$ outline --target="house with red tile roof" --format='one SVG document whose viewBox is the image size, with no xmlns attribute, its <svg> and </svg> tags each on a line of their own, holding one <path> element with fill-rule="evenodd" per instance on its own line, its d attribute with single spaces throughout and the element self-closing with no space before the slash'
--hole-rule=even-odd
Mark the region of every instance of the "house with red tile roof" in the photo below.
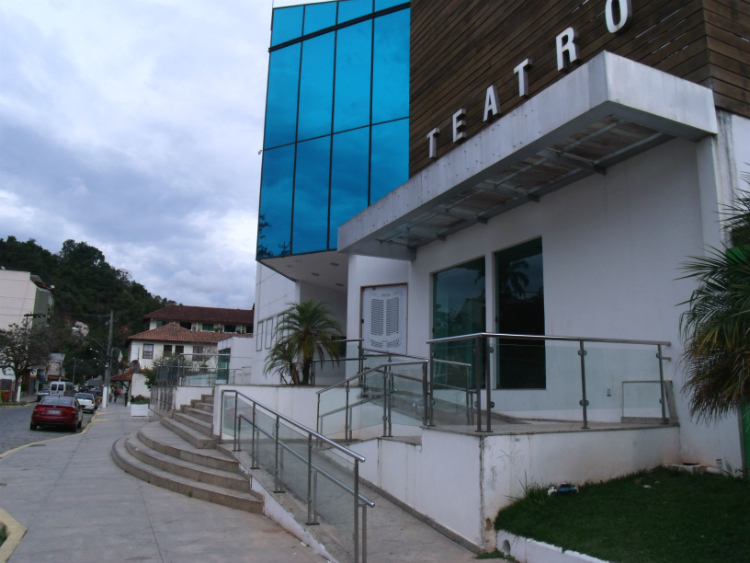
<svg viewBox="0 0 750 563">
<path fill-rule="evenodd" d="M 155 329 L 174 322 L 184 329 L 200 332 L 218 332 L 244 334 L 253 334 L 254 309 L 237 309 L 176 305 L 169 305 L 146 315 L 145 319 L 149 320 L 149 329 Z"/>
</svg>

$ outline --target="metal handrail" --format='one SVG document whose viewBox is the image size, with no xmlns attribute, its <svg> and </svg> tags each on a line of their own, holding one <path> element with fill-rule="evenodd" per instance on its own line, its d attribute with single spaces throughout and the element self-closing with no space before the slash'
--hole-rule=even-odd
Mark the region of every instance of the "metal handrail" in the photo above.
<svg viewBox="0 0 750 563">
<path fill-rule="evenodd" d="M 389 356 L 389 357 L 394 356 L 402 357 L 411 359 L 418 360 L 428 361 L 428 359 L 423 357 L 407 355 L 408 354 L 395 353 L 379 350 L 363 348 L 363 352 L 368 352 L 373 353 L 378 355 Z"/>
<path fill-rule="evenodd" d="M 401 366 L 408 365 L 418 365 L 425 364 L 429 362 L 426 358 L 417 362 L 388 362 L 365 370 L 351 377 L 333 384 L 323 389 L 316 392 L 317 396 L 333 388 L 341 386 L 353 380 L 358 379 L 367 374 L 385 367 Z M 408 376 L 401 375 L 399 376 L 413 379 L 417 381 L 422 381 Z"/>
<path fill-rule="evenodd" d="M 671 346 L 671 342 L 667 341 L 562 336 L 512 334 L 502 333 L 480 332 L 463 335 L 431 339 L 426 342 L 430 347 L 433 364 L 435 363 L 433 348 L 434 345 L 473 340 L 476 366 L 482 365 L 482 352 L 479 343 L 483 340 L 496 339 L 532 342 L 556 341 L 577 343 L 579 348 L 581 384 L 581 399 L 579 403 L 582 408 L 582 415 L 583 429 L 588 429 L 588 406 L 586 378 L 586 363 L 585 358 L 588 353 L 585 347 L 585 343 L 599 343 L 656 346 L 657 350 L 656 357 L 659 362 L 659 379 L 661 390 L 661 398 L 662 424 L 668 424 L 669 420 L 666 413 L 666 401 L 664 385 L 664 374 L 663 361 L 672 359 L 663 355 L 662 350 L 663 346 Z M 491 400 L 492 387 L 490 379 L 489 355 L 493 350 L 488 345 L 484 351 L 486 358 L 484 373 L 486 408 L 486 429 L 482 429 L 482 411 L 479 400 L 476 401 L 477 413 L 477 432 L 491 432 L 491 414 L 494 404 Z M 480 374 L 476 374 L 477 397 L 480 397 L 481 389 Z M 431 369 L 429 387 L 433 387 L 434 369 Z"/>
<path fill-rule="evenodd" d="M 326 477 L 333 483 L 347 492 L 354 495 L 355 493 L 354 489 L 348 486 L 322 468 L 313 463 L 310 466 Z M 301 461 L 305 462 L 309 461 L 306 458 L 280 440 L 281 446 L 295 457 Z M 243 419 L 249 423 L 260 432 L 270 438 L 274 437 L 265 431 L 254 423 L 244 415 L 239 415 L 239 419 Z M 366 503 L 369 507 L 374 507 L 375 503 L 360 493 L 356 493 L 359 499 Z"/>
<path fill-rule="evenodd" d="M 551 335 L 529 335 L 481 332 L 472 334 L 432 339 L 426 341 L 427 344 L 435 344 L 466 340 L 488 337 L 497 338 L 521 340 L 544 340 L 563 341 L 578 342 L 582 341 L 587 342 L 629 344 L 636 344 L 662 346 L 671 346 L 671 342 L 667 341 L 634 340 L 630 339 L 616 339 L 608 338 L 555 336 Z"/>
<path fill-rule="evenodd" d="M 324 442 L 336 449 L 355 459 L 360 462 L 365 462 L 367 458 L 343 446 L 334 441 L 329 439 L 315 431 L 301 424 L 271 408 L 235 390 L 228 390 L 224 389 L 222 392 L 222 409 L 223 407 L 223 395 L 226 393 L 233 393 L 244 398 L 254 404 L 273 414 L 273 415 L 319 440 Z"/>
</svg>

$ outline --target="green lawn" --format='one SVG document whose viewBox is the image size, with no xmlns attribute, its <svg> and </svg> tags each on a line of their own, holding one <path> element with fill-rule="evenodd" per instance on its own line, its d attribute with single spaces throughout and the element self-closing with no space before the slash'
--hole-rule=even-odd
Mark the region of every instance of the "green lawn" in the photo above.
<svg viewBox="0 0 750 563">
<path fill-rule="evenodd" d="M 547 496 L 546 490 L 532 489 L 524 499 L 500 511 L 495 522 L 496 528 L 618 563 L 750 563 L 750 481 L 710 475 L 695 475 L 680 471 L 659 468 L 601 484 L 582 486 L 578 494 Z"/>
<path fill-rule="evenodd" d="M 4 525 L 0 524 L 0 547 L 4 543 L 7 537 L 6 534 L 6 530 Z"/>
</svg>

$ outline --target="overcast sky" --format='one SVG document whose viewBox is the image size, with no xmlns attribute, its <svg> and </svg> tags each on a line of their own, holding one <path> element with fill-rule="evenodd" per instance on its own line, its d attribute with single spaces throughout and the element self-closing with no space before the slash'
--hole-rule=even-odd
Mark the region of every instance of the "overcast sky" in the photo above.
<svg viewBox="0 0 750 563">
<path fill-rule="evenodd" d="M 250 308 L 254 301 L 256 227 L 269 41 L 272 1 L 265 0 L 0 0 L 0 239 L 12 234 L 22 241 L 31 238 L 54 253 L 66 239 L 82 240 L 102 250 L 111 266 L 127 270 L 151 292 L 185 304 Z"/>
</svg>

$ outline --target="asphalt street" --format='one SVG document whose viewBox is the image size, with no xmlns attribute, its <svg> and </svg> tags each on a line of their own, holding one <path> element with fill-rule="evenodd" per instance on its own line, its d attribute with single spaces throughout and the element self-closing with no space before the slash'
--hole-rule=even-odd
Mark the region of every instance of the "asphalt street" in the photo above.
<svg viewBox="0 0 750 563">
<path fill-rule="evenodd" d="M 70 434 L 68 430 L 53 428 L 40 428 L 34 431 L 30 430 L 29 425 L 32 411 L 36 403 L 30 403 L 25 406 L 17 407 L 0 407 L 0 453 L 31 443 Z M 93 415 L 84 412 L 83 429 L 90 421 Z"/>
</svg>

